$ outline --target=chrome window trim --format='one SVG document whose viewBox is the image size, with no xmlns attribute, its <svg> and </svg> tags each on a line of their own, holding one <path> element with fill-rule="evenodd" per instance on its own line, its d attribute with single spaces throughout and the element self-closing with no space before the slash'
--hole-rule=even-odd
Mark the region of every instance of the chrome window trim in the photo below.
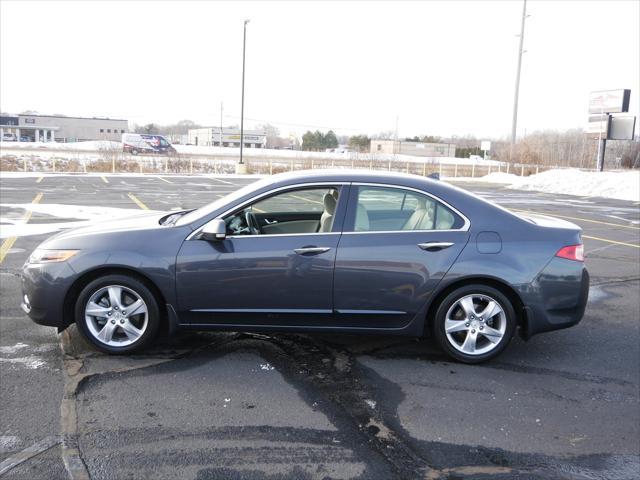
<svg viewBox="0 0 640 480">
<path fill-rule="evenodd" d="M 334 235 L 339 235 L 343 232 L 310 232 L 306 233 L 299 233 L 277 234 L 250 235 L 229 235 L 224 238 L 232 238 L 237 239 L 256 238 L 281 237 L 304 236 L 317 235 L 315 236 Z"/>
<path fill-rule="evenodd" d="M 434 232 L 455 232 L 468 231 L 470 227 L 471 223 L 469 219 L 457 209 L 452 206 L 448 203 L 435 195 L 420 189 L 399 185 L 381 183 L 361 182 L 352 182 L 352 186 L 366 186 L 401 189 L 415 192 L 429 197 L 445 206 L 454 212 L 464 220 L 463 226 L 458 229 L 439 229 L 417 230 L 387 230 L 365 231 L 356 231 L 342 232 L 342 234 L 370 234 L 391 233 Z"/>
<path fill-rule="evenodd" d="M 328 181 L 326 182 L 315 182 L 283 186 L 254 196 L 238 205 L 231 208 L 225 211 L 221 214 L 205 223 L 192 232 L 185 240 L 190 240 L 202 230 L 206 224 L 213 220 L 223 218 L 231 213 L 241 209 L 248 205 L 257 201 L 264 197 L 272 195 L 284 190 L 295 190 L 308 187 L 321 186 L 342 186 L 352 184 L 348 181 L 333 182 Z M 317 235 L 320 233 L 324 235 L 329 234 L 338 234 L 342 232 L 310 232 L 312 233 L 288 234 L 251 235 L 228 236 L 225 238 L 240 238 L 277 237 L 286 236 L 309 235 Z"/>
<path fill-rule="evenodd" d="M 456 229 L 434 229 L 430 230 L 387 230 L 365 231 L 359 231 L 341 232 L 342 235 L 369 234 L 381 234 L 420 233 L 432 233 L 441 232 L 445 233 L 450 232 L 463 232 L 468 230 Z"/>
<path fill-rule="evenodd" d="M 290 234 L 248 235 L 232 235 L 225 237 L 230 239 L 249 238 L 264 238 L 290 236 L 328 235 L 345 234 L 343 235 L 367 234 L 408 233 L 461 232 L 468 231 L 471 224 L 470 220 L 458 210 L 445 201 L 430 193 L 416 188 L 393 184 L 364 182 L 351 182 L 347 181 L 337 182 L 328 182 L 315 182 L 284 186 L 252 197 L 238 205 L 227 210 L 215 218 L 223 218 L 231 213 L 259 200 L 264 197 L 272 195 L 284 190 L 293 190 L 310 187 L 319 186 L 345 185 L 366 186 L 401 189 L 410 191 L 427 196 L 449 208 L 463 219 L 464 223 L 462 227 L 458 229 L 405 230 L 355 231 L 329 232 L 317 232 Z M 202 230 L 204 226 L 214 219 L 213 218 L 192 232 L 185 240 L 190 240 Z"/>
</svg>

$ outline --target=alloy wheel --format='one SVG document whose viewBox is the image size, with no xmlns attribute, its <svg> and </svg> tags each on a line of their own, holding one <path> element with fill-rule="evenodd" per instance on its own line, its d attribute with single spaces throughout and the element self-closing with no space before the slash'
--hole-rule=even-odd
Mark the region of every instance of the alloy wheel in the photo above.
<svg viewBox="0 0 640 480">
<path fill-rule="evenodd" d="M 148 307 L 140 295 L 130 288 L 119 285 L 110 285 L 101 288 L 92 294 L 85 306 L 85 321 L 91 335 L 99 342 L 112 347 L 124 347 L 136 343 L 143 335 L 147 328 L 149 321 Z"/>
<path fill-rule="evenodd" d="M 467 355 L 483 355 L 495 349 L 503 339 L 507 328 L 507 318 L 503 307 L 492 297 L 482 294 L 470 294 L 463 297 L 454 302 L 447 312 L 444 327 L 447 340 L 457 350 Z"/>
</svg>

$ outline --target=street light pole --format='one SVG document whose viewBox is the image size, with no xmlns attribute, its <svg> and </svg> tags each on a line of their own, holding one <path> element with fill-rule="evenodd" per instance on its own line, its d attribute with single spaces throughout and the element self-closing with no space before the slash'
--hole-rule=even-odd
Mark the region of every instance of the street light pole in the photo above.
<svg viewBox="0 0 640 480">
<path fill-rule="evenodd" d="M 244 20 L 243 47 L 242 70 L 242 84 L 241 107 L 241 116 L 240 149 L 240 156 L 238 168 L 238 173 L 246 173 L 246 166 L 244 165 L 243 158 L 244 134 L 244 109 L 245 75 L 245 62 L 246 40 L 246 30 L 249 20 Z"/>
<path fill-rule="evenodd" d="M 516 77 L 513 112 L 511 139 L 511 154 L 516 141 L 517 117 L 518 112 L 519 90 L 520 80 L 523 49 L 525 28 L 526 12 L 526 0 L 523 0 L 523 6 L 519 46 L 519 51 Z"/>
</svg>

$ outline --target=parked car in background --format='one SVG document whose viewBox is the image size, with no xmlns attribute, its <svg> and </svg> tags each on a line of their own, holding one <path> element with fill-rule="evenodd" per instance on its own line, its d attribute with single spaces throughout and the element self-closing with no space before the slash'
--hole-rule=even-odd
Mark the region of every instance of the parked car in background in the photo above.
<svg viewBox="0 0 640 480">
<path fill-rule="evenodd" d="M 122 135 L 123 151 L 134 155 L 143 154 L 175 154 L 176 150 L 164 136 L 160 135 L 144 134 L 127 133 Z"/>
<path fill-rule="evenodd" d="M 114 354 L 130 353 L 148 345 L 160 329 L 170 332 L 179 330 L 292 331 L 364 334 L 433 335 L 448 356 L 467 363 L 483 362 L 501 353 L 517 330 L 525 337 L 578 324 L 587 304 L 589 277 L 584 264 L 580 227 L 551 217 L 515 214 L 458 188 L 436 180 L 401 174 L 321 170 L 274 175 L 249 185 L 196 210 L 148 214 L 76 229 L 57 235 L 37 247 L 22 271 L 23 309 L 37 323 L 64 329 L 72 323 L 99 349 Z"/>
<path fill-rule="evenodd" d="M 4 133 L 2 137 L 2 141 L 9 142 L 13 142 L 17 141 L 17 139 L 16 134 L 12 133 Z"/>
</svg>

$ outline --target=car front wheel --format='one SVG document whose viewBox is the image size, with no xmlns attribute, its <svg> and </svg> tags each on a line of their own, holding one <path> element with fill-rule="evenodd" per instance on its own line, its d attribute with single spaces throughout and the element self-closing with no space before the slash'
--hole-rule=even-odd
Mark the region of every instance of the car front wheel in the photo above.
<svg viewBox="0 0 640 480">
<path fill-rule="evenodd" d="M 124 275 L 107 275 L 90 282 L 81 292 L 76 302 L 75 315 L 77 325 L 84 336 L 100 350 L 113 354 L 125 354 L 140 350 L 154 338 L 158 330 L 160 319 L 158 304 L 153 294 L 146 285 L 134 278 Z"/>
<path fill-rule="evenodd" d="M 439 306 L 435 316 L 434 329 L 434 335 L 442 349 L 451 357 L 465 363 L 479 363 L 495 357 L 504 350 L 512 337 L 516 326 L 516 318 L 514 309 L 508 298 L 498 290 L 488 286 L 478 284 L 465 286 L 457 289 L 446 296 Z"/>
</svg>

